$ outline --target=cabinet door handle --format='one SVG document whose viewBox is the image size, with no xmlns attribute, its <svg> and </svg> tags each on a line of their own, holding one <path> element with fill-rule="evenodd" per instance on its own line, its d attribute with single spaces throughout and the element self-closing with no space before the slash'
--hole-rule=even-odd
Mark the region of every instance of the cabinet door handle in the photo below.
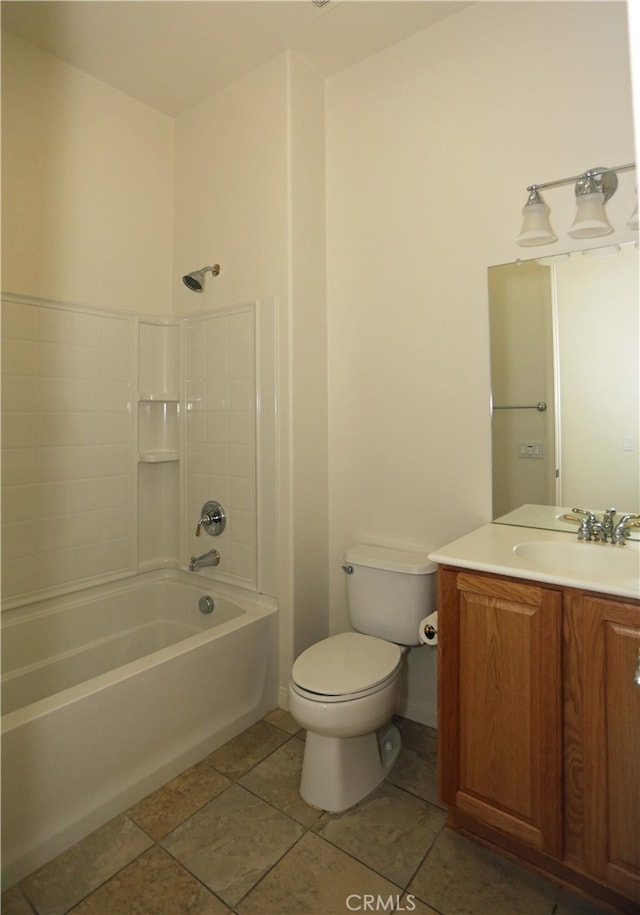
<svg viewBox="0 0 640 915">
<path fill-rule="evenodd" d="M 640 687 L 640 651 L 639 649 L 637 660 L 634 678 L 635 685 Z"/>
</svg>

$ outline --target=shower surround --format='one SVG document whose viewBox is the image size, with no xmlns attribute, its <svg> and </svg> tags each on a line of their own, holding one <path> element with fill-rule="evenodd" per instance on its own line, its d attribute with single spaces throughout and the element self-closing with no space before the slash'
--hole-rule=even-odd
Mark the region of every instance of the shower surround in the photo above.
<svg viewBox="0 0 640 915">
<path fill-rule="evenodd" d="M 201 506 L 212 497 L 224 504 L 229 526 L 215 544 L 223 556 L 216 578 L 275 595 L 275 559 L 271 537 L 267 539 L 265 556 L 258 551 L 262 501 L 269 515 L 273 510 L 275 486 L 275 310 L 273 300 L 262 300 L 174 322 L 160 322 L 142 316 L 7 298 L 2 305 L 2 470 L 3 600 L 14 605 L 170 564 L 184 566 L 202 541 L 193 538 Z"/>
<path fill-rule="evenodd" d="M 135 511 L 135 480 L 132 464 L 135 431 L 132 404 L 136 388 L 135 317 L 55 307 L 23 301 L 4 301 L 2 305 L 2 580 L 3 601 L 27 602 L 40 594 L 44 596 L 136 572 Z"/>
<path fill-rule="evenodd" d="M 174 691 L 184 706 L 174 714 L 178 721 L 198 695 L 226 695 L 225 703 L 205 703 L 195 743 L 225 741 L 277 704 L 276 571 L 275 538 L 265 536 L 273 528 L 275 513 L 275 301 L 262 300 L 169 322 L 141 316 L 7 296 L 3 302 L 2 521 L 3 620 L 18 626 L 23 615 L 40 634 L 40 663 L 57 669 L 75 649 L 65 649 L 64 616 L 49 615 L 50 605 L 73 603 L 79 613 L 89 612 L 96 586 L 134 593 L 147 575 L 171 568 L 188 580 L 227 589 L 227 597 L 241 607 L 268 596 L 271 622 L 266 630 L 249 624 L 251 613 L 228 625 L 247 634 L 230 636 L 217 661 L 209 656 L 213 648 L 196 650 L 178 679 L 191 685 Z M 110 689 L 96 683 L 91 663 L 85 671 L 86 694 L 100 696 L 101 717 L 122 718 L 112 781 L 118 783 L 117 797 L 145 794 L 155 777 L 180 770 L 191 738 L 169 731 L 158 754 L 130 746 L 123 735 L 140 728 L 128 715 L 148 689 L 124 663 L 108 674 Z M 64 690 L 3 717 L 3 778 L 8 786 L 22 769 L 35 777 L 43 792 L 56 794 L 46 752 L 32 753 L 33 733 L 26 742 L 17 739 L 15 714 L 55 735 L 60 714 L 64 714 L 66 740 L 77 741 L 87 733 L 86 703 L 79 698 L 85 684 L 75 684 L 73 697 Z M 75 810 L 57 839 L 48 824 L 34 824 L 33 835 L 46 836 L 41 852 L 51 855 L 86 828 L 96 828 L 94 808 Z M 225 532 L 214 540 L 194 536 L 202 505 L 212 497 L 223 503 L 228 517 Z M 213 545 L 221 552 L 221 564 L 195 576 L 185 572 L 191 555 Z M 125 660 L 135 637 L 135 603 L 106 614 L 131 615 L 131 625 L 121 625 L 109 636 L 123 646 Z M 33 867 L 39 850 L 21 844 L 8 879 L 16 879 L 23 860 Z M 238 678 L 215 679 L 225 656 L 238 671 Z M 153 647 L 134 663 L 155 671 L 158 656 Z M 9 848 L 14 825 L 6 821 L 3 847 Z M 111 815 L 110 801 L 102 798 L 96 807 Z M 151 722 L 160 701 L 143 713 Z M 266 665 L 261 674 L 256 659 L 262 652 Z M 245 656 L 255 658 L 248 668 L 241 677 Z M 8 658 L 6 668 L 20 666 L 15 658 Z M 135 690 L 122 702 L 123 689 Z"/>
</svg>

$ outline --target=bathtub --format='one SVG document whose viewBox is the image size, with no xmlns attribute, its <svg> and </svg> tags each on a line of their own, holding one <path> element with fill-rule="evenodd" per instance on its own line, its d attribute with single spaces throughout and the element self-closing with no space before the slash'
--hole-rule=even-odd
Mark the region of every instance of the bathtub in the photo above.
<svg viewBox="0 0 640 915">
<path fill-rule="evenodd" d="M 190 573 L 168 570 L 147 574 L 25 607 L 5 610 L 2 615 L 2 882 L 5 889 L 230 739 L 277 705 L 276 602 Z M 200 612 L 199 602 L 205 595 L 214 598 L 211 613 Z"/>
</svg>

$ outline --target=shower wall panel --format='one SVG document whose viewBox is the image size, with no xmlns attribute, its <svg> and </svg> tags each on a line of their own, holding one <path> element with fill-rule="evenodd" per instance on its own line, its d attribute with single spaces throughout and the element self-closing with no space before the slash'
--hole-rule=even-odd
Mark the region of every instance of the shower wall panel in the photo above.
<svg viewBox="0 0 640 915">
<path fill-rule="evenodd" d="M 135 569 L 133 476 L 131 468 L 132 428 L 131 404 L 135 373 L 135 318 L 23 301 L 3 301 L 2 318 L 2 587 L 4 600 L 65 591 L 83 582 L 116 577 Z"/>
<path fill-rule="evenodd" d="M 213 547 L 220 551 L 221 561 L 215 572 L 217 577 L 228 578 L 245 587 L 257 588 L 257 534 L 256 411 L 257 407 L 255 306 L 249 305 L 186 321 L 186 508 L 185 529 L 188 553 L 201 553 Z M 203 503 L 212 499 L 221 503 L 227 512 L 227 526 L 220 536 L 213 538 L 203 533 L 196 540 L 195 529 Z"/>
</svg>

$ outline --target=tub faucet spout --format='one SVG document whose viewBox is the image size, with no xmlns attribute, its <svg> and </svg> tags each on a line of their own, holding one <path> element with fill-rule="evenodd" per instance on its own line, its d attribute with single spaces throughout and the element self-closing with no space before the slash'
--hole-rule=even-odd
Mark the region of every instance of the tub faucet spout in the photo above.
<svg viewBox="0 0 640 915">
<path fill-rule="evenodd" d="M 210 566 L 217 566 L 220 561 L 220 555 L 217 550 L 212 549 L 198 557 L 192 556 L 189 565 L 189 570 L 194 571 L 200 568 Z"/>
</svg>

